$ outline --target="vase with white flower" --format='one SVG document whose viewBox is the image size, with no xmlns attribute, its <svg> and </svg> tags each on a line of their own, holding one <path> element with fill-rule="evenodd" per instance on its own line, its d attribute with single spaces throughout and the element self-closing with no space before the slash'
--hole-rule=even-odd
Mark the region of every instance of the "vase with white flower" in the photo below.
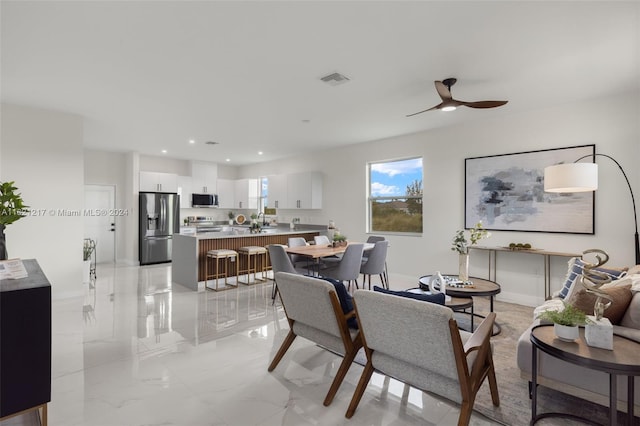
<svg viewBox="0 0 640 426">
<path fill-rule="evenodd" d="M 482 222 L 478 222 L 474 227 L 469 229 L 469 239 L 468 241 L 465 235 L 465 230 L 458 230 L 456 233 L 452 242 L 452 246 L 451 250 L 459 253 L 459 279 L 464 282 L 469 280 L 468 268 L 469 262 L 469 247 L 478 243 L 481 239 L 490 237 L 490 233 L 482 227 Z"/>
</svg>

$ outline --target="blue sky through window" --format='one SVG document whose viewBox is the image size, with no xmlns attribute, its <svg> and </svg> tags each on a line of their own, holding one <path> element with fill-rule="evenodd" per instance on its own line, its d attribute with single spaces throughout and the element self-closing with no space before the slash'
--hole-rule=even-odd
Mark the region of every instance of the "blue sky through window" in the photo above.
<svg viewBox="0 0 640 426">
<path fill-rule="evenodd" d="M 378 197 L 405 196 L 407 185 L 416 180 L 422 181 L 422 158 L 415 158 L 413 159 L 371 164 L 371 196 Z"/>
</svg>

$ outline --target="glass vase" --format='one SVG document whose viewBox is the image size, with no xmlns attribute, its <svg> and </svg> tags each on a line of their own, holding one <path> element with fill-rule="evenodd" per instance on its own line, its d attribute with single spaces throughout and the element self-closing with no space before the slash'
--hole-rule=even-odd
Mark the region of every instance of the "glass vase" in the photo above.
<svg viewBox="0 0 640 426">
<path fill-rule="evenodd" d="M 463 253 L 459 254 L 459 269 L 458 276 L 461 281 L 465 282 L 469 280 L 469 254 L 461 254 Z"/>
</svg>

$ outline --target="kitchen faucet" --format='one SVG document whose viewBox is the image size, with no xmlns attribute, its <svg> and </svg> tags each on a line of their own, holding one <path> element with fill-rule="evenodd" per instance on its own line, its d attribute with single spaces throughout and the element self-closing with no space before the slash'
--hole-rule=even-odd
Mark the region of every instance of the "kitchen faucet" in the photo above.
<svg viewBox="0 0 640 426">
<path fill-rule="evenodd" d="M 257 217 L 258 221 L 260 217 L 262 214 L 263 220 L 262 225 L 265 226 L 267 226 L 266 218 L 265 217 L 264 212 L 260 212 Z"/>
</svg>

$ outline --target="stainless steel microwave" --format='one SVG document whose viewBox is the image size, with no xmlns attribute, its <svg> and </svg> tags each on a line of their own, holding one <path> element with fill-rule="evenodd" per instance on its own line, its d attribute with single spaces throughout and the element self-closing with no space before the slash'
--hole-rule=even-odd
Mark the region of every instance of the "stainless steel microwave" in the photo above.
<svg viewBox="0 0 640 426">
<path fill-rule="evenodd" d="M 198 194 L 192 193 L 192 207 L 204 207 L 211 208 L 218 207 L 218 196 L 215 194 Z"/>
</svg>

